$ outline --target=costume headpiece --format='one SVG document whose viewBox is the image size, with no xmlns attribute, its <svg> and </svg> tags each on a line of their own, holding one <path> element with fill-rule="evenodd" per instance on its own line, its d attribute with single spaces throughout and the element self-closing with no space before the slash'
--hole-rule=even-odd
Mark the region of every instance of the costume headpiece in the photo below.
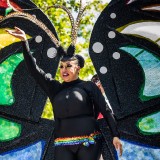
<svg viewBox="0 0 160 160">
<path fill-rule="evenodd" d="M 75 55 L 75 46 L 77 38 L 78 30 L 80 23 L 81 19 L 85 9 L 87 9 L 85 8 L 87 7 L 82 5 L 82 0 L 80 0 L 80 4 L 78 16 L 77 17 L 75 22 L 73 15 L 72 17 L 72 15 L 70 11 L 67 7 L 59 5 L 56 5 L 48 7 L 48 9 L 53 8 L 53 7 L 56 8 L 60 8 L 64 10 L 68 15 L 71 23 L 71 43 L 67 50 L 68 51 L 64 51 L 62 47 L 60 45 L 59 48 L 59 53 L 63 54 L 62 55 L 61 61 L 73 60 L 77 59 L 78 60 L 78 64 L 82 69 L 84 65 L 84 60 L 82 56 L 78 55 Z"/>
<path fill-rule="evenodd" d="M 61 60 L 65 59 L 66 60 L 73 59 L 73 58 L 77 59 L 79 64 L 81 68 L 84 66 L 84 61 L 83 57 L 79 55 L 75 55 L 75 46 L 77 38 L 77 34 L 80 23 L 83 13 L 86 8 L 87 7 L 82 5 L 82 0 L 80 0 L 80 4 L 78 16 L 77 17 L 75 22 L 74 17 L 73 17 L 70 11 L 67 7 L 59 5 L 54 5 L 47 8 L 47 10 L 54 7 L 55 8 L 60 8 L 64 10 L 68 15 L 71 23 L 71 43 L 66 52 L 65 50 L 64 50 L 62 46 L 61 46 L 59 41 L 52 32 L 44 23 L 40 21 L 35 17 L 32 15 L 31 15 L 28 13 L 21 12 L 21 10 L 18 10 L 13 7 L 9 2 L 11 1 L 7 0 L 7 2 L 12 9 L 17 12 L 10 13 L 9 15 L 8 15 L 2 18 L 1 17 L 1 21 L 11 18 L 16 17 L 18 17 L 26 19 L 36 24 L 37 25 L 46 32 L 47 35 L 49 36 L 56 46 L 58 50 L 58 53 L 62 56 Z"/>
</svg>

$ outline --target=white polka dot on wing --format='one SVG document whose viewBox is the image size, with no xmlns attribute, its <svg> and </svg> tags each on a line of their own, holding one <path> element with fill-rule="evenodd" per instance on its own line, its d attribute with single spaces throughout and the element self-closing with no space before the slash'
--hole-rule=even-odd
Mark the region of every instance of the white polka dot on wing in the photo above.
<svg viewBox="0 0 160 160">
<path fill-rule="evenodd" d="M 100 69 L 100 73 L 102 74 L 106 74 L 108 70 L 107 69 L 105 66 L 102 66 Z"/>
<path fill-rule="evenodd" d="M 112 39 L 116 37 L 116 35 L 114 31 L 110 31 L 108 34 L 108 36 L 111 40 Z"/>
<path fill-rule="evenodd" d="M 118 59 L 120 59 L 120 53 L 116 52 L 113 53 L 113 58 L 117 60 Z"/>
<path fill-rule="evenodd" d="M 35 40 L 37 44 L 38 43 L 41 43 L 43 39 L 42 40 L 42 36 L 38 35 L 40 36 L 36 36 Z"/>
<path fill-rule="evenodd" d="M 110 16 L 113 20 L 114 19 L 116 18 L 116 14 L 115 13 L 111 13 Z"/>
<path fill-rule="evenodd" d="M 51 48 L 49 48 L 47 52 L 47 56 L 52 59 L 53 58 L 55 58 L 57 54 L 57 49 L 53 47 Z"/>
<path fill-rule="evenodd" d="M 102 52 L 104 47 L 103 47 L 102 43 L 98 42 L 95 42 L 92 47 L 93 51 L 96 53 L 101 53 Z"/>
</svg>

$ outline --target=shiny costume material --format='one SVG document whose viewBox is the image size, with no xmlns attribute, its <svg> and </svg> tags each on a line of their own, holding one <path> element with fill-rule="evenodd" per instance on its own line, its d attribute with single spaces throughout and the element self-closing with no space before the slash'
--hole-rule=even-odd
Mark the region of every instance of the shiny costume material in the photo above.
<svg viewBox="0 0 160 160">
<path fill-rule="evenodd" d="M 96 132 L 94 133 L 93 133 L 88 136 L 87 135 L 85 136 L 69 137 L 61 138 L 57 138 L 54 140 L 55 144 L 55 146 L 61 146 L 70 145 L 74 145 L 83 144 L 83 145 L 88 147 L 90 144 L 95 144 L 95 139 L 100 139 L 102 136 L 100 132 Z"/>
</svg>

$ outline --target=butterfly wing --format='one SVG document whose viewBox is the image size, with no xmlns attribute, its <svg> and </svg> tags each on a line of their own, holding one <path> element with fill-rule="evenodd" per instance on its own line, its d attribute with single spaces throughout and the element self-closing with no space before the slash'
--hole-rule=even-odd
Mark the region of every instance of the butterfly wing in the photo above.
<svg viewBox="0 0 160 160">
<path fill-rule="evenodd" d="M 50 21 L 38 7 L 35 4 L 28 0 L 23 1 L 21 0 L 9 0 L 4 1 L 0 1 L 0 12 L 1 16 L 0 29 L 0 90 L 0 125 L 1 129 L 0 140 L 0 159 L 18 159 L 24 157 L 23 159 L 53 159 L 53 136 L 54 122 L 49 120 L 40 118 L 45 104 L 47 96 L 34 81 L 27 71 L 22 53 L 23 51 L 21 42 L 7 33 L 4 29 L 12 29 L 16 26 L 25 31 L 30 47 L 32 53 L 39 67 L 43 69 L 50 77 L 54 77 L 58 66 L 60 56 L 58 54 L 57 48 L 58 38 L 54 27 Z"/>
<path fill-rule="evenodd" d="M 24 30 L 28 36 L 29 41 L 31 50 L 34 54 L 33 55 L 37 63 L 50 77 L 54 77 L 56 72 L 59 61 L 59 58 L 57 54 L 57 48 L 55 44 L 49 36 L 48 34 L 52 34 L 58 39 L 54 28 L 52 24 L 42 11 L 35 6 L 32 2 L 28 1 L 17 1 L 17 6 L 19 6 L 23 12 L 19 15 L 28 14 L 33 15 L 27 19 L 18 15 L 16 16 L 12 16 L 3 20 L 0 25 L 1 27 L 1 37 L 3 37 L 1 41 L 1 60 L 0 58 L 2 68 L 5 68 L 5 64 L 9 63 L 5 71 L 1 77 L 1 82 L 3 87 L 2 87 L 1 91 L 3 95 L 2 100 L 1 104 L 0 111 L 5 113 L 14 115 L 19 117 L 33 120 L 37 122 L 41 115 L 44 105 L 46 101 L 46 95 L 41 91 L 40 87 L 36 85 L 26 69 L 22 54 L 22 46 L 20 41 L 7 34 L 5 31 L 6 28 L 10 28 L 12 29 L 16 26 Z M 37 21 L 33 24 L 35 15 L 40 22 Z M 7 81 L 4 84 L 3 79 L 8 77 Z M 17 12 L 14 12 L 10 14 L 17 14 Z M 46 27 L 42 25 L 44 24 L 49 28 L 44 28 Z M 8 91 L 9 95 L 8 97 L 6 96 Z M 8 41 L 5 41 L 5 36 Z M 43 28 L 39 26 L 43 26 Z"/>
<path fill-rule="evenodd" d="M 160 148 L 158 141 L 160 137 L 159 117 L 160 113 L 160 92 L 159 88 L 160 84 L 159 78 L 160 76 L 159 72 L 160 68 L 160 57 L 159 50 L 160 46 L 159 39 L 160 14 L 159 5 L 160 5 L 158 1 L 132 0 L 128 1 L 120 0 L 118 1 L 114 0 L 103 10 L 95 25 L 92 34 L 90 44 L 90 55 L 100 79 L 118 122 L 118 126 L 121 133 L 121 137 L 124 138 L 124 159 L 129 156 L 133 159 L 139 159 L 138 155 L 141 150 L 142 154 L 141 159 L 146 156 L 153 158 L 157 156 Z M 131 153 L 131 148 L 135 150 L 136 155 Z M 144 155 L 146 151 L 150 151 L 148 155 Z"/>
</svg>

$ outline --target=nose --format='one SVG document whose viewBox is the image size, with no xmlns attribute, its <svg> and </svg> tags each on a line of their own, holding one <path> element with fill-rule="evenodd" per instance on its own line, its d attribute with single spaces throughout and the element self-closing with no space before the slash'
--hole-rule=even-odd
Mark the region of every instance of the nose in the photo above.
<svg viewBox="0 0 160 160">
<path fill-rule="evenodd" d="M 67 67 L 65 65 L 62 69 L 62 71 L 66 71 L 67 69 Z"/>
</svg>

